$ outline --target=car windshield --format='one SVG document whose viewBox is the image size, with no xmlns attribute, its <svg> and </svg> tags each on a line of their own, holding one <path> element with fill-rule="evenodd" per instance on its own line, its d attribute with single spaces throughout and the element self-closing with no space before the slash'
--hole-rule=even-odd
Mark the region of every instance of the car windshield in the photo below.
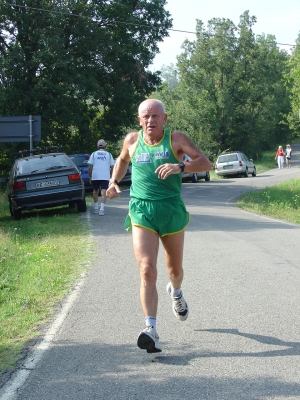
<svg viewBox="0 0 300 400">
<path fill-rule="evenodd" d="M 72 163 L 66 156 L 62 155 L 55 155 L 51 156 L 42 156 L 31 158 L 26 158 L 19 160 L 16 172 L 17 177 L 18 176 L 26 174 L 29 174 L 43 170 L 49 170 L 58 168 L 71 167 L 75 168 Z"/>
<path fill-rule="evenodd" d="M 69 156 L 72 161 L 73 161 L 75 165 L 79 167 L 82 166 L 87 166 L 88 158 L 89 157 L 82 155 L 84 156 L 79 156 L 79 155 L 75 157 L 73 156 Z"/>
<path fill-rule="evenodd" d="M 218 162 L 220 163 L 229 162 L 238 161 L 238 159 L 237 154 L 228 154 L 226 155 L 221 155 L 219 158 Z"/>
</svg>

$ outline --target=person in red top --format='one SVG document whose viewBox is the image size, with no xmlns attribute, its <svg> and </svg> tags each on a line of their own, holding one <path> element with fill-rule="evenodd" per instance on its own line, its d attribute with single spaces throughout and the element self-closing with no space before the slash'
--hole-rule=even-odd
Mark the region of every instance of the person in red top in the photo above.
<svg viewBox="0 0 300 400">
<path fill-rule="evenodd" d="M 281 146 L 279 146 L 275 156 L 275 161 L 277 158 L 278 168 L 280 168 L 278 169 L 283 168 L 284 160 L 284 154 L 283 147 Z"/>
</svg>

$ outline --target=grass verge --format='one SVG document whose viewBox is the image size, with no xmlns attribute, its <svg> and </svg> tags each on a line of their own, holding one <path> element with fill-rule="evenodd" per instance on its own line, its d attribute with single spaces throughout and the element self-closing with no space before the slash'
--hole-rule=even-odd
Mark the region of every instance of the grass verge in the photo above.
<svg viewBox="0 0 300 400">
<path fill-rule="evenodd" d="M 236 203 L 237 206 L 249 211 L 265 215 L 271 216 L 275 218 L 295 223 L 300 224 L 300 177 L 289 181 L 278 184 L 278 185 L 244 195 Z"/>
<path fill-rule="evenodd" d="M 276 167 L 277 167 L 277 163 L 275 159 L 274 160 L 275 154 L 275 152 L 270 150 L 268 151 L 264 151 L 259 159 L 260 160 L 255 161 L 254 159 L 254 164 L 256 165 L 256 169 L 258 174 L 267 171 Z"/>
<path fill-rule="evenodd" d="M 27 342 L 39 334 L 38 327 L 47 321 L 49 316 L 54 310 L 54 306 L 69 292 L 77 277 L 87 269 L 87 258 L 92 250 L 92 239 L 86 232 L 87 220 L 78 214 L 76 209 L 71 209 L 63 207 L 24 214 L 20 221 L 13 220 L 9 214 L 8 206 L 4 193 L 0 190 L 0 321 L 0 373 L 14 366 L 20 357 L 20 351 L 25 347 Z"/>
</svg>

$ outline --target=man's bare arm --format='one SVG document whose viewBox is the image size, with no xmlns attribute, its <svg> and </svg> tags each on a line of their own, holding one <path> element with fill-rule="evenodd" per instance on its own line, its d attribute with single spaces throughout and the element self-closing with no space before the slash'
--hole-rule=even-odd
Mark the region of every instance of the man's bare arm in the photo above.
<svg viewBox="0 0 300 400">
<path fill-rule="evenodd" d="M 117 182 L 119 182 L 125 176 L 131 157 L 132 148 L 135 144 L 138 136 L 138 132 L 133 132 L 128 134 L 125 138 L 123 143 L 123 147 L 121 153 L 117 159 L 113 169 L 110 186 L 107 191 L 107 196 L 111 199 L 119 197 L 121 191 Z"/>
<path fill-rule="evenodd" d="M 188 155 L 188 156 L 193 160 L 185 163 L 185 172 L 199 172 L 210 171 L 212 168 L 211 162 L 209 160 L 201 150 L 197 148 L 190 138 L 181 132 L 177 131 L 172 133 L 172 146 L 175 153 L 179 161 L 183 161 L 184 154 Z M 156 172 L 161 179 L 166 179 L 169 175 L 174 174 L 181 172 L 181 170 L 178 164 L 172 164 L 166 163 L 157 168 Z"/>
<path fill-rule="evenodd" d="M 88 168 L 88 173 L 90 180 L 92 175 L 93 166 L 89 165 Z"/>
</svg>

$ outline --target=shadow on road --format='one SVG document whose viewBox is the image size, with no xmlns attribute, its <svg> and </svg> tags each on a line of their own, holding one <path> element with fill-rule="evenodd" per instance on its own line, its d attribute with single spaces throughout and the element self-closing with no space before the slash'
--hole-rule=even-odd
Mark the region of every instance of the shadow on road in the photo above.
<svg viewBox="0 0 300 400">
<path fill-rule="evenodd" d="M 112 400 L 129 399 L 138 400 L 143 398 L 171 400 L 178 399 L 192 400 L 199 399 L 240 399 L 287 398 L 300 392 L 300 384 L 281 380 L 274 377 L 259 375 L 255 377 L 235 378 L 225 376 L 218 378 L 211 376 L 206 376 L 205 368 L 201 367 L 207 358 L 225 357 L 229 359 L 233 357 L 259 357 L 264 358 L 279 355 L 299 355 L 300 344 L 282 343 L 294 350 L 281 350 L 278 354 L 274 352 L 250 353 L 223 353 L 194 350 L 191 345 L 181 348 L 180 355 L 174 347 L 173 354 L 156 356 L 150 355 L 143 355 L 132 345 L 121 345 L 91 344 L 85 345 L 73 343 L 59 342 L 51 351 L 51 358 L 58 361 L 55 375 L 50 369 L 42 385 L 36 384 L 32 386 L 30 392 L 22 391 L 22 399 L 42 399 L 46 390 L 48 400 L 61 399 L 108 399 Z M 231 334 L 235 331 L 244 336 L 249 335 L 240 333 L 236 330 L 220 330 L 207 330 L 219 333 Z M 192 374 L 195 367 L 195 361 L 198 362 L 198 367 L 203 369 L 203 373 Z M 250 335 L 249 339 L 259 340 L 259 335 Z M 62 360 L 67 360 L 72 356 L 72 363 L 65 364 Z M 268 338 L 262 337 L 263 342 L 269 342 Z M 148 393 L 144 397 L 140 397 L 140 393 Z M 275 338 L 271 344 L 278 344 Z"/>
<path fill-rule="evenodd" d="M 285 347 L 283 349 L 271 350 L 259 352 L 252 352 L 226 353 L 214 352 L 209 354 L 210 357 L 273 357 L 300 356 L 300 342 L 289 342 L 283 341 L 274 337 L 255 334 L 245 333 L 241 332 L 237 329 L 197 329 L 194 331 L 202 332 L 206 332 L 226 334 L 234 335 L 257 341 L 262 344 Z"/>
</svg>

